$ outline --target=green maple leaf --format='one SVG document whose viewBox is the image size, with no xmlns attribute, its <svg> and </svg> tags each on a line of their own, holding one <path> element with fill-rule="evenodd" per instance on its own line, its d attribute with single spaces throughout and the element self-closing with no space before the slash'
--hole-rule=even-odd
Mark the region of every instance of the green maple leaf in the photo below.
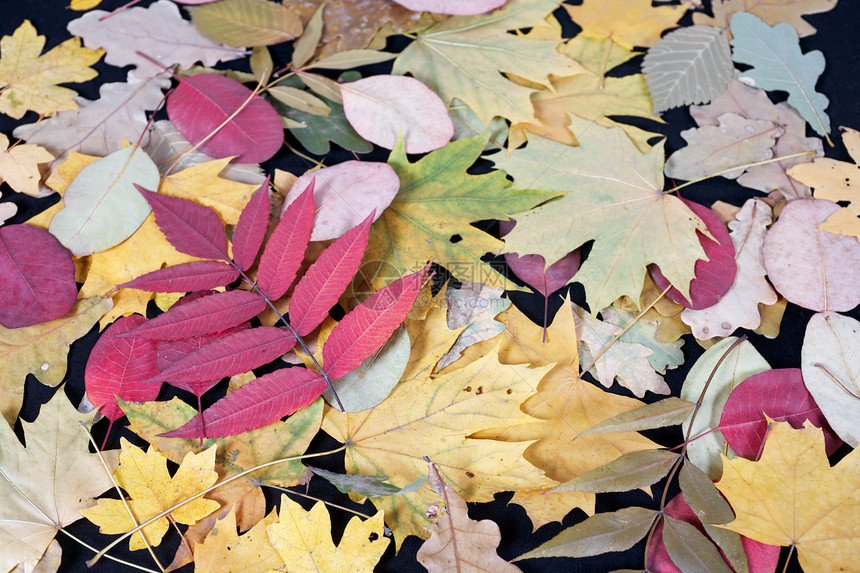
<svg viewBox="0 0 860 573">
<path fill-rule="evenodd" d="M 646 154 L 640 153 L 622 129 L 602 127 L 569 114 L 572 129 L 580 143 L 579 147 L 571 147 L 535 136 L 530 137 L 526 147 L 514 151 L 507 157 L 500 153 L 488 158 L 514 177 L 516 188 L 542 189 L 555 192 L 568 191 L 563 197 L 517 217 L 517 226 L 506 238 L 505 252 L 543 255 L 548 266 L 572 250 L 591 240 L 595 242 L 587 259 L 574 278 L 585 287 L 590 307 L 596 312 L 625 294 L 637 301 L 642 288 L 647 265 L 653 263 L 658 265 L 668 280 L 686 296 L 693 278 L 695 261 L 705 256 L 696 234 L 697 229 L 707 234 L 704 223 L 676 197 L 663 192 L 663 146 L 662 141 Z"/>
<path fill-rule="evenodd" d="M 393 73 L 398 74 L 410 73 L 434 90 L 448 104 L 456 97 L 466 102 L 486 126 L 495 116 L 502 116 L 514 122 L 526 122 L 534 120 L 530 96 L 535 90 L 511 82 L 501 74 L 510 73 L 550 88 L 549 75 L 568 76 L 586 72 L 585 68 L 557 51 L 560 40 L 542 40 L 520 37 L 507 33 L 511 30 L 542 25 L 546 16 L 559 6 L 559 0 L 510 0 L 503 8 L 489 15 L 452 17 L 432 26 L 422 34 L 399 55 L 394 64 Z"/>
<path fill-rule="evenodd" d="M 371 275 L 370 283 L 376 290 L 405 274 L 420 270 L 429 260 L 444 266 L 459 278 L 505 288 L 517 288 L 480 258 L 489 252 L 498 253 L 505 243 L 469 224 L 475 221 L 490 219 L 508 219 L 511 215 L 533 207 L 558 194 L 541 191 L 513 191 L 503 171 L 471 176 L 465 172 L 478 159 L 488 140 L 489 133 L 453 142 L 413 163 L 409 162 L 401 140 L 390 155 L 389 162 L 399 177 L 401 186 L 397 196 L 372 227 L 362 272 Z M 455 242 L 450 239 L 457 234 L 462 238 Z"/>
</svg>

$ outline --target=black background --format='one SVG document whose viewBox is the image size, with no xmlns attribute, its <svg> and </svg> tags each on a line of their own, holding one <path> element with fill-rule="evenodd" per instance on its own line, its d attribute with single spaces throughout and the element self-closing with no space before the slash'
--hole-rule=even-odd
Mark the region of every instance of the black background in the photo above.
<svg viewBox="0 0 860 573">
<path fill-rule="evenodd" d="M 857 71 L 860 60 L 857 37 L 860 21 L 856 0 L 842 0 L 832 12 L 806 17 L 819 33 L 800 40 L 803 51 L 822 50 L 828 64 L 816 87 L 831 100 L 827 110 L 832 121 L 835 146 L 824 150 L 827 156 L 842 160 L 850 160 L 840 140 L 837 126 L 860 128 L 860 75 Z M 495 502 L 469 505 L 470 516 L 475 519 L 491 519 L 500 524 L 502 539 L 498 553 L 507 560 L 536 547 L 586 517 L 580 510 L 574 510 L 560 523 L 549 524 L 532 533 L 529 519 L 522 507 L 507 504 L 511 493 L 498 494 Z M 30 19 L 39 33 L 47 37 L 46 51 L 70 37 L 65 25 L 81 14 L 67 9 L 68 0 L 43 0 L 21 1 L 0 0 L 3 11 L 2 35 L 11 35 L 24 19 Z M 788 304 L 779 338 L 772 340 L 747 332 L 752 344 L 774 368 L 799 368 L 804 329 L 813 312 Z M 628 551 L 584 559 L 539 559 L 516 563 L 525 572 L 604 572 L 620 569 L 642 569 L 644 558 L 644 540 Z M 757 193 L 720 177 L 686 188 L 683 197 L 708 205 L 719 199 L 738 205 Z M 96 328 L 73 345 L 69 354 L 67 382 L 61 387 L 75 405 L 81 400 L 84 391 L 83 374 L 86 360 L 97 338 Z M 664 483 L 654 486 L 656 501 L 641 491 L 597 496 L 596 512 L 612 511 L 632 505 L 657 508 Z M 395 557 L 392 543 L 376 570 L 388 572 L 424 571 L 414 558 L 421 541 L 410 536 Z M 55 391 L 28 375 L 21 418 L 32 422 Z M 18 214 L 7 223 L 22 223 L 58 200 L 57 196 L 37 200 L 12 192 L 4 184 L 2 200 L 18 204 Z M 694 126 L 686 107 L 664 113 L 667 154 L 685 145 L 678 132 Z M 94 66 L 100 75 L 90 83 L 69 85 L 85 98 L 97 99 L 100 84 L 125 81 L 127 69 L 114 68 L 101 61 Z M 63 548 L 62 572 L 87 571 L 85 563 L 93 554 L 59 532 L 57 538 Z M 685 364 L 665 376 L 673 394 L 677 395 L 688 370 L 703 351 L 690 336 L 685 336 Z M 354 503 L 323 480 L 314 477 L 307 493 L 372 514 L 374 510 L 369 502 L 363 507 Z M 313 165 L 285 150 L 264 165 L 265 172 L 272 173 L 276 167 L 300 174 Z M 113 538 L 99 534 L 96 527 L 83 519 L 67 529 L 99 549 Z M 541 296 L 515 294 L 512 301 L 537 321 L 541 318 L 543 300 Z M 149 567 L 154 567 L 146 550 L 130 554 L 124 541 L 110 554 Z M 165 565 L 170 562 L 180 540 L 172 529 L 156 552 Z M 649 432 L 647 436 L 667 446 L 677 445 L 682 439 L 677 429 Z M 118 448 L 120 436 L 141 443 L 125 426 L 124 418 L 115 424 L 107 448 Z M 336 543 L 351 514 L 330 507 Z M 0 131 L 10 136 L 14 126 L 36 120 L 32 112 L 19 121 L 0 115 Z M 334 471 L 343 471 L 343 455 L 317 459 L 318 466 Z M 103 558 L 91 571 L 98 572 L 133 571 Z M 336 147 L 323 159 L 328 166 L 354 157 Z M 313 441 L 311 451 L 322 451 L 337 446 L 333 440 L 322 435 Z M 273 46 L 276 65 L 289 62 L 290 46 Z M 555 12 L 564 25 L 566 38 L 578 31 L 563 9 Z M 224 382 L 204 396 L 208 404 L 225 392 Z M 96 424 L 93 432 L 100 443 L 107 429 L 106 419 Z M 384 161 L 388 152 L 377 149 L 361 159 Z M 622 67 L 622 73 L 634 73 L 641 63 L 641 56 Z M 393 38 L 387 48 L 398 52 L 407 42 L 402 38 Z M 247 60 L 224 63 L 221 67 L 247 70 Z M 550 299 L 551 314 L 561 306 L 563 291 Z M 119 0 L 105 0 L 100 8 L 110 10 L 124 3 Z M 582 288 L 572 286 L 573 299 L 583 304 Z M 378 66 L 363 71 L 369 74 L 386 73 L 390 68 Z M 178 394 L 165 385 L 161 400 Z M 276 491 L 266 490 L 270 503 L 281 495 Z M 796 557 L 792 557 L 788 570 L 799 571 Z M 778 570 L 782 569 L 788 551 L 784 548 Z M 770 94 L 776 101 L 785 100 L 785 94 Z M 691 24 L 689 13 L 680 24 Z M 677 486 L 670 487 L 670 496 L 677 492 Z M 312 503 L 296 499 L 307 508 Z M 627 393 L 616 385 L 612 391 Z M 20 420 L 15 427 L 21 436 Z M 859 317 L 856 309 L 849 315 Z M 846 452 L 845 446 L 835 457 Z M 645 400 L 654 401 L 650 393 Z"/>
</svg>

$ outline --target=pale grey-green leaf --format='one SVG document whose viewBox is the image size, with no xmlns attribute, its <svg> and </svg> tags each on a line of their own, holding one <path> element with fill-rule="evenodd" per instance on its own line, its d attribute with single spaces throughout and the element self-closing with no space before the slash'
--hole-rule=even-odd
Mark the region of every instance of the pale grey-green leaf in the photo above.
<svg viewBox="0 0 860 573">
<path fill-rule="evenodd" d="M 720 555 L 716 547 L 697 529 L 692 524 L 664 515 L 663 539 L 667 552 L 674 563 L 683 571 L 702 573 L 732 573 L 731 569 Z"/>
<path fill-rule="evenodd" d="M 304 90 L 287 86 L 274 86 L 266 90 L 272 97 L 289 107 L 314 115 L 328 116 L 331 112 L 331 108 L 321 99 Z"/>
<path fill-rule="evenodd" d="M 452 140 L 469 138 L 490 131 L 490 137 L 485 148 L 488 151 L 505 149 L 505 142 L 508 136 L 508 126 L 504 119 L 497 117 L 490 121 L 489 127 L 485 125 L 473 110 L 461 100 L 454 98 L 449 107 L 449 114 L 454 125 L 454 135 Z"/>
<path fill-rule="evenodd" d="M 383 477 L 355 474 L 341 474 L 314 467 L 308 467 L 313 473 L 324 478 L 334 485 L 341 493 L 356 493 L 365 497 L 377 497 L 411 493 L 420 488 L 427 480 L 426 475 L 401 488 L 386 482 L 387 478 Z"/>
<path fill-rule="evenodd" d="M 648 50 L 643 62 L 643 70 L 653 102 L 654 114 L 676 107 L 697 103 L 706 103 L 723 92 L 733 76 L 734 69 L 726 33 L 719 28 L 708 26 L 687 26 L 669 33 Z"/>
<path fill-rule="evenodd" d="M 341 70 L 347 70 L 362 66 L 382 63 L 395 58 L 398 54 L 381 51 L 366 49 L 356 49 L 337 53 L 331 55 L 311 64 L 306 69 L 319 68 Z"/>
<path fill-rule="evenodd" d="M 729 504 L 718 491 L 709 477 L 691 462 L 686 461 L 679 474 L 679 482 L 684 499 L 702 522 L 710 524 L 726 524 L 733 520 L 735 516 Z"/>
<path fill-rule="evenodd" d="M 575 491 L 601 493 L 606 492 L 621 492 L 649 486 L 657 482 L 667 474 L 678 458 L 680 454 L 663 450 L 647 450 L 627 453 L 605 465 L 590 471 L 551 489 L 550 492 L 564 492 Z"/>
<path fill-rule="evenodd" d="M 600 312 L 602 320 L 625 330 L 632 322 L 632 326 L 623 333 L 619 340 L 625 342 L 640 344 L 652 350 L 652 354 L 647 357 L 649 362 L 654 370 L 662 374 L 668 369 L 673 369 L 684 363 L 683 340 L 665 343 L 659 341 L 656 335 L 658 323 L 645 320 L 636 320 L 637 313 L 614 307 L 608 307 Z"/>
<path fill-rule="evenodd" d="M 323 19 L 324 11 L 326 7 L 325 2 L 319 6 L 314 14 L 305 26 L 303 33 L 295 42 L 293 46 L 292 63 L 295 68 L 300 68 L 306 64 L 313 56 L 315 52 L 322 35 L 324 24 Z"/>
<path fill-rule="evenodd" d="M 669 397 L 654 403 L 619 414 L 595 425 L 582 432 L 580 436 L 591 434 L 647 430 L 681 424 L 687 419 L 694 408 L 694 403 L 674 397 Z"/>
<path fill-rule="evenodd" d="M 245 46 L 249 47 L 275 44 L 291 40 L 302 33 L 303 27 L 298 17 L 285 6 L 266 0 L 220 0 L 222 1 L 192 7 L 188 9 L 195 26 L 203 35 L 217 42 L 238 47 Z"/>
</svg>

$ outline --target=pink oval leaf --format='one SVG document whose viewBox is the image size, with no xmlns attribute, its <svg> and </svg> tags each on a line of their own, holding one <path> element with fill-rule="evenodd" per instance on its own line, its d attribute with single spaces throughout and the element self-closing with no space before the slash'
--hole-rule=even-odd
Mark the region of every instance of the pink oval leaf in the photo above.
<svg viewBox="0 0 860 573">
<path fill-rule="evenodd" d="M 289 316 L 290 323 L 300 336 L 307 335 L 321 324 L 355 275 L 361 263 L 367 245 L 371 226 L 375 213 L 372 212 L 364 221 L 340 237 L 324 251 L 299 281 L 290 300 Z"/>
<path fill-rule="evenodd" d="M 830 427 L 814 399 L 805 386 L 800 368 L 770 370 L 750 376 L 732 391 L 723 409 L 719 429 L 734 452 L 743 457 L 755 461 L 759 459 L 769 428 L 767 417 L 778 422 L 788 421 L 794 429 L 799 429 L 807 419 L 815 426 L 823 429 L 826 453 L 830 456 L 843 442 Z"/>
<path fill-rule="evenodd" d="M 508 0 L 472 0 L 468 1 L 458 0 L 393 0 L 397 3 L 410 10 L 418 12 L 425 11 L 438 14 L 457 15 L 472 15 L 483 14 L 496 9 L 504 5 Z"/>
<path fill-rule="evenodd" d="M 315 181 L 314 194 L 314 201 L 317 207 L 310 241 L 321 241 L 337 238 L 356 226 L 375 209 L 376 213 L 374 222 L 392 201 L 398 192 L 400 185 L 399 179 L 392 167 L 386 163 L 357 161 L 348 161 L 308 173 L 298 178 L 284 201 L 284 211 L 295 201 L 302 191 L 310 184 L 311 180 Z"/>
<path fill-rule="evenodd" d="M 251 267 L 256 258 L 265 236 L 269 219 L 269 198 L 268 194 L 269 180 L 267 177 L 266 180 L 252 197 L 241 213 L 232 238 L 232 253 L 234 263 L 244 271 Z"/>
<path fill-rule="evenodd" d="M 264 310 L 267 306 L 265 300 L 256 293 L 242 290 L 233 290 L 208 295 L 188 303 L 171 307 L 168 311 L 142 324 L 137 329 L 125 335 L 157 340 L 175 340 L 220 332 L 249 320 Z"/>
<path fill-rule="evenodd" d="M 304 368 L 285 368 L 262 376 L 244 385 L 230 393 L 202 413 L 190 420 L 179 428 L 158 437 L 203 438 L 214 438 L 234 435 L 263 427 L 308 405 L 321 395 L 327 386 L 324 378 L 317 373 Z M 202 415 L 204 423 L 199 420 Z"/>
<path fill-rule="evenodd" d="M 233 157 L 236 163 L 257 163 L 268 160 L 278 152 L 284 142 L 284 133 L 279 116 L 272 106 L 239 82 L 218 74 L 200 74 L 181 79 L 179 85 L 167 98 L 167 111 L 169 119 L 185 138 L 195 145 L 199 144 L 198 151 L 216 158 Z M 215 132 L 226 120 L 228 123 Z M 240 112 L 227 121 L 241 107 Z"/>
<path fill-rule="evenodd" d="M 765 268 L 774 288 L 790 302 L 811 310 L 845 312 L 860 304 L 860 244 L 855 238 L 819 230 L 817 226 L 840 207 L 836 203 L 825 200 L 803 199 L 791 201 L 784 207 L 777 221 L 769 230 L 764 240 L 763 251 Z"/>
<path fill-rule="evenodd" d="M 139 187 L 138 188 L 142 195 L 146 198 L 153 210 L 157 226 L 174 248 L 181 252 L 200 258 L 218 260 L 228 260 L 227 245 L 223 224 L 214 210 L 188 199 L 173 197 L 151 192 Z"/>
<path fill-rule="evenodd" d="M 128 282 L 122 284 L 118 287 L 131 288 L 152 292 L 172 293 L 205 290 L 229 284 L 237 279 L 240 274 L 233 267 L 225 263 L 213 261 L 198 261 L 175 265 L 147 273 Z"/>
<path fill-rule="evenodd" d="M 258 327 L 220 337 L 186 356 L 147 381 L 156 382 L 169 380 L 183 382 L 206 381 L 225 377 L 249 371 L 273 360 L 289 351 L 295 343 L 295 336 L 276 327 Z"/>
<path fill-rule="evenodd" d="M 117 397 L 127 401 L 145 402 L 155 400 L 160 392 L 161 384 L 148 384 L 143 382 L 157 375 L 156 358 L 156 345 L 154 341 L 141 338 L 122 336 L 145 322 L 147 318 L 135 314 L 119 319 L 107 328 L 97 341 L 91 352 L 85 369 L 84 378 L 87 397 L 111 423 L 125 415 L 116 402 Z"/>
<path fill-rule="evenodd" d="M 283 296 L 292 284 L 303 259 L 311 235 L 314 213 L 314 182 L 312 181 L 299 197 L 282 215 L 262 253 L 256 278 L 258 287 L 265 296 L 271 300 L 275 300 Z"/>
<path fill-rule="evenodd" d="M 378 75 L 340 85 L 345 116 L 350 124 L 361 137 L 386 149 L 393 149 L 401 135 L 407 153 L 425 153 L 445 146 L 454 134 L 454 127 L 446 105 L 438 95 L 418 80 L 408 76 Z"/>
<path fill-rule="evenodd" d="M 29 225 L 9 225 L 0 227 L 0 316 L 0 324 L 7 328 L 20 328 L 60 318 L 70 311 L 77 297 L 74 264 L 68 250 L 52 235 L 46 230 Z"/>
<path fill-rule="evenodd" d="M 708 260 L 699 259 L 694 266 L 695 277 L 690 284 L 690 294 L 692 301 L 689 301 L 674 287 L 669 290 L 666 296 L 677 303 L 694 310 L 698 310 L 710 307 L 717 303 L 733 284 L 737 268 L 735 261 L 735 250 L 726 226 L 716 213 L 707 207 L 681 198 L 683 203 L 702 219 L 715 241 L 696 231 Z M 649 269 L 656 284 L 662 290 L 669 286 L 669 282 L 656 265 L 651 265 Z"/>
<path fill-rule="evenodd" d="M 357 367 L 387 341 L 409 312 L 421 288 L 428 266 L 422 270 L 398 279 L 369 297 L 345 316 L 333 329 L 323 348 L 323 366 L 328 376 L 332 379 L 340 378 Z"/>
</svg>

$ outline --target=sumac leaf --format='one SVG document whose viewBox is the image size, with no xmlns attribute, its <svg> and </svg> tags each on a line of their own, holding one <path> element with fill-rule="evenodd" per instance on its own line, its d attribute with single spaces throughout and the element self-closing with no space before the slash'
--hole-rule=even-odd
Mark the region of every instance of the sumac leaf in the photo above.
<svg viewBox="0 0 860 573">
<path fill-rule="evenodd" d="M 156 359 L 157 342 L 140 338 L 122 336 L 146 321 L 145 317 L 135 314 L 119 319 L 107 328 L 97 341 L 90 354 L 84 374 L 86 393 L 91 403 L 99 408 L 100 413 L 113 422 L 125 415 L 116 402 L 117 397 L 127 401 L 144 402 L 154 400 L 158 397 L 161 385 L 142 383 L 157 374 Z"/>
<path fill-rule="evenodd" d="M 257 274 L 257 285 L 261 292 L 272 301 L 282 297 L 292 284 L 303 259 L 310 238 L 314 215 L 314 206 L 313 193 L 314 185 L 313 180 L 299 197 L 282 215 L 280 220 L 266 244 L 261 257 Z"/>
<path fill-rule="evenodd" d="M 284 354 L 292 348 L 296 340 L 292 334 L 275 327 L 258 327 L 221 337 L 193 352 L 147 381 L 158 382 L 168 380 L 194 382 L 221 378 L 249 371 L 271 361 Z"/>
<path fill-rule="evenodd" d="M 340 237 L 326 249 L 298 282 L 291 298 L 289 312 L 290 323 L 299 335 L 303 336 L 314 330 L 325 318 L 332 307 L 352 280 L 360 265 L 367 245 L 371 225 L 376 212 L 372 212 L 364 221 Z"/>
<path fill-rule="evenodd" d="M 151 192 L 138 187 L 138 189 L 148 201 L 153 210 L 157 226 L 175 249 L 189 255 L 206 259 L 223 260 L 228 259 L 226 237 L 221 219 L 214 210 L 188 199 L 173 197 Z"/>
<path fill-rule="evenodd" d="M 234 232 L 232 240 L 232 253 L 234 263 L 243 270 L 250 268 L 256 258 L 265 236 L 269 219 L 269 199 L 268 195 L 269 179 L 267 178 L 242 211 Z"/>
<path fill-rule="evenodd" d="M 9 225 L 0 227 L 0 313 L 0 324 L 7 328 L 19 328 L 53 320 L 64 316 L 73 308 L 77 295 L 74 265 L 70 253 L 48 231 L 29 225 Z"/>
<path fill-rule="evenodd" d="M 185 138 L 198 147 L 199 151 L 213 157 L 220 158 L 235 156 L 236 163 L 258 163 L 270 159 L 283 146 L 284 134 L 278 114 L 271 105 L 236 80 L 217 74 L 199 74 L 182 79 L 177 88 L 167 97 L 167 111 L 169 119 Z M 249 98 L 250 102 L 234 117 L 227 121 Z M 226 121 L 225 125 L 215 132 Z"/>
<path fill-rule="evenodd" d="M 179 306 L 174 305 L 166 312 L 142 324 L 126 335 L 158 340 L 175 340 L 223 331 L 249 320 L 264 310 L 267 306 L 265 300 L 256 293 L 242 290 L 233 290 L 225 292 L 214 293 Z"/>
<path fill-rule="evenodd" d="M 419 271 L 401 278 L 373 294 L 346 315 L 333 329 L 323 348 L 323 367 L 330 378 L 340 378 L 358 366 L 369 356 L 383 345 L 408 314 L 421 287 L 427 267 Z"/>
<path fill-rule="evenodd" d="M 200 348 L 221 337 L 250 328 L 250 321 L 222 332 L 168 341 L 166 340 L 157 341 L 157 356 L 156 363 L 159 371 L 165 370 Z M 185 381 L 165 380 L 168 384 L 187 391 L 199 397 L 217 384 L 221 378 L 214 378 L 206 380 Z"/>
<path fill-rule="evenodd" d="M 690 297 L 689 301 L 674 287 L 669 290 L 666 296 L 677 303 L 694 310 L 707 308 L 717 303 L 733 284 L 737 269 L 734 246 L 725 224 L 713 210 L 692 201 L 681 199 L 684 204 L 700 217 L 715 240 L 709 238 L 697 231 L 697 235 L 708 260 L 700 259 L 695 263 L 695 277 L 690 284 Z M 652 277 L 661 291 L 670 285 L 656 264 L 649 267 Z"/>
<path fill-rule="evenodd" d="M 759 459 L 771 423 L 766 418 L 780 422 L 786 421 L 795 429 L 801 428 L 806 420 L 823 430 L 827 455 L 836 451 L 842 442 L 832 429 L 804 383 L 801 368 L 770 370 L 752 375 L 736 387 L 729 396 L 723 409 L 718 428 L 734 452 L 740 456 L 754 461 Z"/>
<path fill-rule="evenodd" d="M 234 268 L 225 263 L 213 261 L 197 261 L 171 266 L 148 273 L 117 286 L 153 292 L 171 293 L 178 292 L 188 292 L 200 290 L 205 290 L 229 284 L 238 278 L 239 274 Z"/>
<path fill-rule="evenodd" d="M 263 427 L 309 404 L 319 397 L 326 387 L 326 383 L 323 377 L 317 373 L 303 368 L 284 368 L 251 381 L 230 393 L 212 406 L 176 430 L 160 435 L 160 437 L 209 438 L 229 436 Z M 199 421 L 202 415 L 204 423 Z"/>
</svg>

